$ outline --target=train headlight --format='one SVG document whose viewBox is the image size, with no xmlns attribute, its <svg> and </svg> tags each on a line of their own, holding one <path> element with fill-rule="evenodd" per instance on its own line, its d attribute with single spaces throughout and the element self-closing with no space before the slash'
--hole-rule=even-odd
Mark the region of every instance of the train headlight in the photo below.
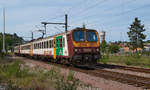
<svg viewBox="0 0 150 90">
<path fill-rule="evenodd" d="M 96 51 L 99 52 L 99 49 L 97 47 Z"/>
<path fill-rule="evenodd" d="M 75 52 L 79 51 L 77 50 L 79 49 L 74 49 Z"/>
</svg>

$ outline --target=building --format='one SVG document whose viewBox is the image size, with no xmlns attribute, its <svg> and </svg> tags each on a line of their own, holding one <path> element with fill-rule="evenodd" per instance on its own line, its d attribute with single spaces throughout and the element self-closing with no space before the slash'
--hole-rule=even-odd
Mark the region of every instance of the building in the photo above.
<svg viewBox="0 0 150 90">
<path fill-rule="evenodd" d="M 150 43 L 145 43 L 144 45 L 145 51 L 150 51 Z"/>
<path fill-rule="evenodd" d="M 100 33 L 101 40 L 101 44 L 104 40 L 105 42 L 105 31 L 102 30 Z"/>
</svg>

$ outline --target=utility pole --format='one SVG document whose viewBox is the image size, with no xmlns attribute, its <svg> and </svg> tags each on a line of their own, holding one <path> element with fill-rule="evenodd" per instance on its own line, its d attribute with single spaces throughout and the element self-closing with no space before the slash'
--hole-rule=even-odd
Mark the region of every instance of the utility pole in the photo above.
<svg viewBox="0 0 150 90">
<path fill-rule="evenodd" d="M 65 14 L 65 32 L 67 32 L 68 24 L 68 16 L 69 15 Z"/>
<path fill-rule="evenodd" d="M 3 47 L 2 52 L 5 53 L 6 52 L 5 47 L 5 8 L 3 8 Z"/>
<path fill-rule="evenodd" d="M 33 31 L 32 33 L 32 37 L 31 37 L 33 41 Z"/>
<path fill-rule="evenodd" d="M 46 34 L 46 25 L 49 24 L 56 24 L 61 25 L 65 25 L 65 32 L 69 31 L 68 30 L 68 16 L 69 15 L 65 14 L 65 23 L 59 23 L 47 22 L 41 22 L 41 24 L 44 24 L 45 32 L 44 34 Z"/>
</svg>

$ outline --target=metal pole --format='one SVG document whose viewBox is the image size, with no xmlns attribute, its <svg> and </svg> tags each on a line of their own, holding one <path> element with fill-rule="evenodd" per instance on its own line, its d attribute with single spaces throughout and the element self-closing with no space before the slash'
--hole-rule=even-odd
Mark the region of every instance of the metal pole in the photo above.
<svg viewBox="0 0 150 90">
<path fill-rule="evenodd" d="M 44 24 L 45 31 L 44 33 L 46 36 L 46 25 L 48 24 Z"/>
<path fill-rule="evenodd" d="M 33 31 L 32 33 L 32 41 L 33 39 Z"/>
<path fill-rule="evenodd" d="M 2 52 L 5 53 L 6 52 L 5 47 L 5 8 L 3 8 L 3 47 Z"/>
<path fill-rule="evenodd" d="M 65 30 L 67 33 L 68 23 L 68 16 L 69 15 L 65 14 Z"/>
</svg>

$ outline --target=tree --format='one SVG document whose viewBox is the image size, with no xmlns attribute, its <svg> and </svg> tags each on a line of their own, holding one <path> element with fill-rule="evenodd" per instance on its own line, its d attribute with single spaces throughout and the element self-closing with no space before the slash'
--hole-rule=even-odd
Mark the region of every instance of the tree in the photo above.
<svg viewBox="0 0 150 90">
<path fill-rule="evenodd" d="M 120 50 L 119 46 L 117 45 L 109 45 L 109 49 L 108 47 L 109 52 L 114 53 L 118 53 Z"/>
<path fill-rule="evenodd" d="M 22 43 L 24 41 L 22 37 L 17 36 L 17 34 L 12 34 L 14 35 L 6 33 L 5 36 L 5 40 L 6 50 L 12 50 L 14 47 L 15 46 L 19 43 Z M 3 45 L 2 41 L 3 39 L 2 35 L 3 36 L 1 32 L 0 35 L 0 53 L 2 49 L 2 43 Z"/>
<path fill-rule="evenodd" d="M 107 44 L 105 40 L 101 43 L 101 50 L 103 54 L 106 50 L 106 46 Z"/>
<path fill-rule="evenodd" d="M 127 32 L 130 42 L 129 41 L 130 49 L 135 50 L 136 50 L 137 53 L 137 48 L 143 48 L 144 47 L 143 42 L 143 41 L 146 37 L 147 36 L 143 34 L 144 30 L 145 32 L 144 25 L 141 25 L 141 21 L 137 19 L 139 18 L 136 17 L 134 22 L 130 25 L 129 30 L 129 32 Z"/>
</svg>

